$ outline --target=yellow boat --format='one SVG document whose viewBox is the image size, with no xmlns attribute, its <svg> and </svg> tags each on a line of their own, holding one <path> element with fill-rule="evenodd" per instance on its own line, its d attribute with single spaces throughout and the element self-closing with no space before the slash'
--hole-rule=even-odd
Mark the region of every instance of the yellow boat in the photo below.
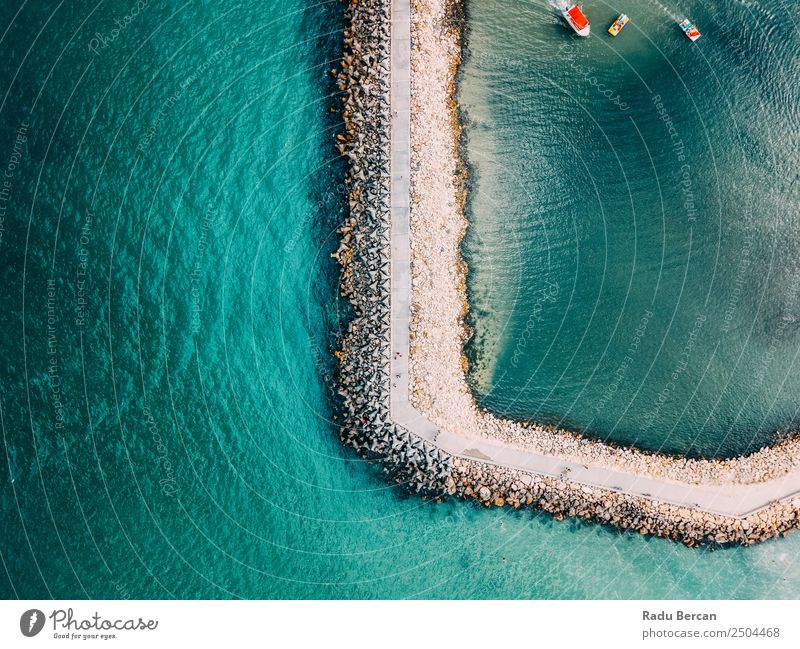
<svg viewBox="0 0 800 649">
<path fill-rule="evenodd" d="M 625 14 L 621 14 L 608 29 L 608 33 L 612 36 L 616 37 L 622 29 L 629 21 L 629 17 Z"/>
</svg>

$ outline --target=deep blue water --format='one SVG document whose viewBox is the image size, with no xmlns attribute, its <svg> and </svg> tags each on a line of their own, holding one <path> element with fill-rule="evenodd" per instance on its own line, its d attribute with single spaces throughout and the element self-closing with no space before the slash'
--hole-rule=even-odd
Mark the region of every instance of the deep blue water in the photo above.
<svg viewBox="0 0 800 649">
<path fill-rule="evenodd" d="M 0 593 L 4 597 L 182 598 L 591 597 L 796 597 L 798 536 L 743 550 L 695 551 L 663 541 L 521 511 L 481 509 L 459 502 L 434 505 L 404 495 L 338 442 L 327 378 L 332 373 L 331 350 L 349 312 L 338 296 L 338 269 L 330 259 L 342 213 L 341 166 L 331 142 L 340 127 L 328 71 L 338 64 L 342 18 L 338 2 L 150 3 L 135 15 L 129 1 L 109 3 L 5 2 L 0 9 L 0 48 L 6 63 L 0 72 L 0 174 L 13 167 L 2 201 L 0 348 L 0 413 L 4 455 L 0 467 L 2 527 Z M 113 40 L 114 19 L 125 25 Z"/>
</svg>

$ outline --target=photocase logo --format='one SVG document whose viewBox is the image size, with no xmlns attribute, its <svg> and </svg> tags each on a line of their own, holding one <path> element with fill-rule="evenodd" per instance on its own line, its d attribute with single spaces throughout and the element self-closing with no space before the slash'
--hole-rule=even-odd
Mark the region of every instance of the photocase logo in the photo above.
<svg viewBox="0 0 800 649">
<path fill-rule="evenodd" d="M 45 623 L 45 615 L 41 610 L 35 609 L 30 609 L 22 614 L 20 621 L 20 629 L 23 635 L 27 637 L 32 637 L 37 635 L 42 629 Z"/>
</svg>

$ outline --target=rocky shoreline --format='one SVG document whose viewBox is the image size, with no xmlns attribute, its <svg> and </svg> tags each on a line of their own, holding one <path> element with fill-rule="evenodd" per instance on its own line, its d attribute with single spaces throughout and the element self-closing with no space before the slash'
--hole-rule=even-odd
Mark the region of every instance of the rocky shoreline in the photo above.
<svg viewBox="0 0 800 649">
<path fill-rule="evenodd" d="M 800 524 L 800 498 L 770 505 L 744 520 L 705 512 L 451 455 L 391 420 L 390 162 L 391 6 L 390 0 L 351 0 L 346 9 L 345 49 L 340 70 L 334 70 L 342 95 L 345 132 L 335 138 L 339 153 L 347 158 L 348 217 L 340 229 L 340 245 L 335 255 L 341 265 L 342 289 L 355 311 L 339 350 L 339 392 L 344 407 L 340 430 L 343 442 L 368 459 L 380 462 L 390 478 L 410 491 L 434 498 L 449 496 L 475 499 L 486 505 L 542 508 L 557 518 L 574 516 L 671 539 L 692 546 L 707 543 L 754 543 L 786 532 Z M 467 438 L 486 438 L 529 450 L 648 476 L 699 484 L 752 483 L 777 477 L 800 465 L 800 444 L 792 442 L 747 456 L 718 462 L 649 454 L 586 440 L 567 432 L 502 420 L 478 409 L 466 384 L 463 351 L 466 304 L 465 268 L 459 249 L 466 222 L 463 214 L 464 168 L 458 157 L 459 120 L 454 99 L 456 73 L 460 62 L 462 13 L 459 0 L 411 0 L 412 69 L 411 142 L 411 247 L 412 305 L 410 374 L 412 403 L 439 427 Z"/>
<path fill-rule="evenodd" d="M 381 462 L 389 478 L 415 492 L 439 497 L 445 490 L 445 481 L 452 469 L 452 459 L 436 447 L 393 423 L 390 411 L 390 193 L 390 40 L 391 2 L 387 0 L 350 1 L 345 11 L 344 53 L 340 70 L 334 70 L 342 95 L 345 133 L 336 135 L 336 148 L 349 161 L 345 180 L 348 194 L 349 216 L 339 229 L 340 244 L 335 256 L 341 267 L 341 289 L 352 304 L 355 316 L 349 324 L 339 352 L 339 394 L 344 405 L 340 434 L 343 442 L 367 459 Z"/>
</svg>

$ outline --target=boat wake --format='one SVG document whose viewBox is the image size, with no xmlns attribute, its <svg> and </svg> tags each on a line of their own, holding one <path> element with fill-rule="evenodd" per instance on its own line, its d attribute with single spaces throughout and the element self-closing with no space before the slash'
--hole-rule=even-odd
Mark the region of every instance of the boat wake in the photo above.
<svg viewBox="0 0 800 649">
<path fill-rule="evenodd" d="M 684 17 L 678 14 L 672 9 L 657 1 L 656 0 L 653 4 L 659 8 L 675 22 L 679 22 Z"/>
<path fill-rule="evenodd" d="M 554 14 L 561 18 L 562 12 L 569 8 L 571 3 L 564 0 L 547 0 L 547 4 L 552 10 Z"/>
</svg>

